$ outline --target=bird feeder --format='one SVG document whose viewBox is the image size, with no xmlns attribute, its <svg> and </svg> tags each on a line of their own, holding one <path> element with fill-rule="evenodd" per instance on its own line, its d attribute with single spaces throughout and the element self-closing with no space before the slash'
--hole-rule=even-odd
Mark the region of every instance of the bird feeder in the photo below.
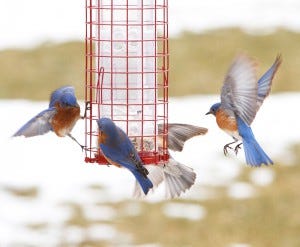
<svg viewBox="0 0 300 247">
<path fill-rule="evenodd" d="M 86 4 L 85 71 L 85 101 L 87 105 L 85 123 L 85 161 L 91 163 L 108 164 L 99 150 L 97 125 L 96 120 L 102 117 L 107 117 L 113 120 L 115 124 L 125 131 L 135 146 L 141 158 L 145 164 L 158 164 L 168 161 L 167 139 L 168 107 L 168 73 L 169 69 L 168 46 L 168 0 L 86 0 Z"/>
</svg>

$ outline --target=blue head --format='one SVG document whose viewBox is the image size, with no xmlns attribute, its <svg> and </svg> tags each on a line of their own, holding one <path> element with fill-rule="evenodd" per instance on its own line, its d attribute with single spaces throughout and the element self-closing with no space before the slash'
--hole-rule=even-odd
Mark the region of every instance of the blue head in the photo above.
<svg viewBox="0 0 300 247">
<path fill-rule="evenodd" d="M 78 107 L 77 99 L 76 98 L 74 88 L 71 86 L 64 86 L 62 87 L 61 87 L 52 92 L 50 99 L 49 107 L 52 107 L 58 102 L 63 105 L 66 106 L 74 106 Z"/>
<path fill-rule="evenodd" d="M 103 117 L 103 118 L 98 119 L 97 122 L 99 130 L 99 131 L 103 132 L 106 136 L 109 143 L 114 143 L 112 142 L 117 141 L 119 140 L 118 135 L 118 128 L 111 119 Z"/>
<path fill-rule="evenodd" d="M 57 101 L 59 102 L 63 105 L 65 106 L 69 106 L 78 107 L 79 106 L 77 102 L 77 100 L 74 94 L 69 92 L 62 94 L 61 98 Z"/>
<path fill-rule="evenodd" d="M 207 114 L 205 115 L 212 114 L 215 116 L 218 109 L 219 109 L 221 105 L 220 101 L 219 103 L 216 103 L 212 105 L 209 111 L 210 112 L 205 113 Z"/>
</svg>

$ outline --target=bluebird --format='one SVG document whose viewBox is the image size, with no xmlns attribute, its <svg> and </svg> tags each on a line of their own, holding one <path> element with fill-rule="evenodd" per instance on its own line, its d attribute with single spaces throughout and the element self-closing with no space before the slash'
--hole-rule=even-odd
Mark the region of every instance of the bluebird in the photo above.
<svg viewBox="0 0 300 247">
<path fill-rule="evenodd" d="M 62 137 L 68 136 L 83 148 L 83 147 L 71 134 L 71 132 L 78 119 L 80 119 L 80 107 L 77 101 L 75 94 L 74 88 L 71 86 L 63 86 L 52 92 L 50 98 L 49 107 L 38 114 L 30 120 L 17 131 L 12 137 L 21 136 L 30 137 L 44 134 L 52 130 L 57 136 Z"/>
<path fill-rule="evenodd" d="M 151 165 L 147 165 L 149 173 L 148 177 L 150 178 L 155 188 L 159 186 L 160 183 L 165 182 L 165 198 L 171 198 L 178 197 L 187 190 L 194 184 L 196 178 L 196 174 L 193 169 L 185 165 L 180 163 L 173 158 L 170 154 L 168 162 L 163 164 Z M 188 124 L 170 123 L 168 125 L 168 149 L 174 151 L 182 151 L 184 147 L 185 142 L 191 138 L 195 136 L 202 135 L 206 134 L 208 130 L 205 128 L 192 125 Z M 136 183 L 134 191 L 134 197 L 139 198 L 143 196 L 140 190 Z M 163 125 L 159 124 L 158 127 L 158 133 L 160 138 L 162 137 L 163 129 Z"/>
<path fill-rule="evenodd" d="M 250 58 L 245 55 L 240 54 L 235 59 L 227 72 L 221 92 L 221 102 L 213 104 L 207 114 L 213 114 L 216 118 L 217 125 L 234 139 L 234 142 L 229 143 L 224 146 L 224 153 L 226 156 L 228 152 L 228 148 L 232 149 L 231 144 L 241 141 L 234 150 L 237 155 L 239 147 L 243 144 L 247 164 L 253 166 L 257 166 L 273 164 L 273 162 L 268 156 L 257 142 L 250 126 L 254 119 L 256 114 L 263 102 L 270 92 L 273 78 L 282 61 L 281 56 L 277 56 L 274 63 L 260 79 L 256 82 L 256 72 L 254 63 Z"/>
<path fill-rule="evenodd" d="M 149 173 L 147 169 L 146 169 L 133 144 L 129 138 L 122 129 L 117 126 L 111 119 L 107 118 L 100 118 L 97 122 L 99 130 L 99 138 L 98 136 L 99 147 L 102 153 L 106 159 L 111 165 L 115 165 L 119 167 L 124 167 L 128 169 L 133 174 L 140 185 L 145 195 L 146 195 L 153 186 L 152 182 L 147 176 Z"/>
</svg>

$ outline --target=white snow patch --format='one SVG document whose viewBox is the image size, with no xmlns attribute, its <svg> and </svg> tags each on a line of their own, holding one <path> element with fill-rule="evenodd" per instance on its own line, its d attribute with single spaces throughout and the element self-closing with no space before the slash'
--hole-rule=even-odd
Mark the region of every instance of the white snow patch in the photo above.
<svg viewBox="0 0 300 247">
<path fill-rule="evenodd" d="M 64 243 L 72 246 L 75 245 L 75 246 L 83 242 L 85 238 L 85 232 L 86 230 L 81 227 L 77 226 L 69 226 L 65 228 L 64 227 L 63 233 L 62 231 L 64 237 L 63 242 Z"/>
<path fill-rule="evenodd" d="M 106 224 L 96 224 L 89 226 L 87 229 L 87 234 L 89 239 L 93 241 L 106 240 L 111 240 L 116 239 L 120 237 L 118 232 L 113 226 Z"/>
<path fill-rule="evenodd" d="M 250 179 L 253 184 L 260 186 L 267 186 L 273 183 L 274 180 L 276 175 L 274 171 L 270 168 L 261 168 L 251 171 L 251 172 L 249 176 Z"/>
<path fill-rule="evenodd" d="M 256 192 L 254 187 L 251 184 L 243 182 L 235 182 L 229 186 L 227 192 L 229 197 L 233 198 L 234 199 L 247 199 L 252 197 L 255 196 Z"/>
<path fill-rule="evenodd" d="M 107 206 L 89 205 L 84 205 L 83 207 L 85 216 L 88 220 L 97 221 L 110 221 L 114 219 L 117 215 L 117 214 L 116 210 L 111 207 Z"/>
<path fill-rule="evenodd" d="M 181 218 L 196 221 L 203 219 L 206 215 L 207 213 L 206 209 L 202 206 L 196 204 L 184 203 L 167 203 L 167 204 L 163 206 L 163 212 L 167 217 L 174 218 Z"/>
<path fill-rule="evenodd" d="M 251 247 L 252 245 L 245 243 L 233 243 L 228 246 L 229 247 Z"/>
</svg>

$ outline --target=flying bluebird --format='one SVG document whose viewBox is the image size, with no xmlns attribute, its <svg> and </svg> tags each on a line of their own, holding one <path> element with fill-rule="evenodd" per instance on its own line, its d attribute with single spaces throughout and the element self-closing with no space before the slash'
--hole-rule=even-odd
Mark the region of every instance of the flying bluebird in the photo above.
<svg viewBox="0 0 300 247">
<path fill-rule="evenodd" d="M 147 176 L 149 172 L 144 166 L 141 159 L 138 154 L 133 144 L 123 130 L 117 126 L 115 124 L 111 119 L 107 118 L 100 118 L 97 122 L 99 130 L 99 135 L 98 139 L 100 149 L 102 153 L 106 159 L 111 165 L 115 165 L 119 167 L 124 167 L 130 170 L 133 174 L 142 188 L 144 193 L 147 194 L 149 190 L 154 186 Z"/>
<path fill-rule="evenodd" d="M 21 136 L 30 137 L 44 134 L 52 130 L 57 136 L 61 137 L 68 136 L 77 143 L 83 148 L 75 138 L 70 133 L 77 121 L 80 117 L 80 107 L 77 101 L 75 94 L 74 88 L 71 86 L 63 86 L 52 92 L 48 109 L 44 110 L 31 119 L 16 132 L 12 137 Z"/>
<path fill-rule="evenodd" d="M 236 57 L 229 69 L 225 78 L 221 93 L 221 102 L 212 105 L 208 113 L 205 114 L 212 114 L 216 117 L 216 121 L 219 127 L 234 138 L 234 142 L 229 143 L 224 146 L 224 153 L 226 156 L 228 152 L 228 148 L 232 149 L 230 145 L 239 141 L 243 141 L 236 146 L 234 150 L 236 154 L 242 143 L 243 144 L 247 164 L 254 166 L 273 164 L 273 162 L 263 150 L 256 140 L 250 126 L 265 98 L 269 95 L 271 88 L 273 78 L 282 61 L 281 56 L 278 56 L 273 64 L 263 76 L 256 82 L 256 71 L 254 63 L 248 56 L 240 54 Z"/>
<path fill-rule="evenodd" d="M 154 165 L 147 165 L 148 170 L 150 174 L 148 176 L 154 185 L 154 187 L 158 187 L 158 185 L 164 181 L 165 183 L 165 198 L 171 198 L 178 197 L 187 190 L 194 184 L 196 178 L 196 174 L 193 169 L 178 162 L 169 154 L 169 159 L 167 163 Z M 207 129 L 200 127 L 188 124 L 184 124 L 170 123 L 168 126 L 168 149 L 174 151 L 182 151 L 184 146 L 185 142 L 194 136 L 203 135 L 207 133 Z M 143 196 L 137 182 L 134 191 L 134 197 L 139 198 Z M 158 127 L 158 131 L 159 137 L 162 137 L 163 129 L 163 125 L 159 124 Z"/>
</svg>

